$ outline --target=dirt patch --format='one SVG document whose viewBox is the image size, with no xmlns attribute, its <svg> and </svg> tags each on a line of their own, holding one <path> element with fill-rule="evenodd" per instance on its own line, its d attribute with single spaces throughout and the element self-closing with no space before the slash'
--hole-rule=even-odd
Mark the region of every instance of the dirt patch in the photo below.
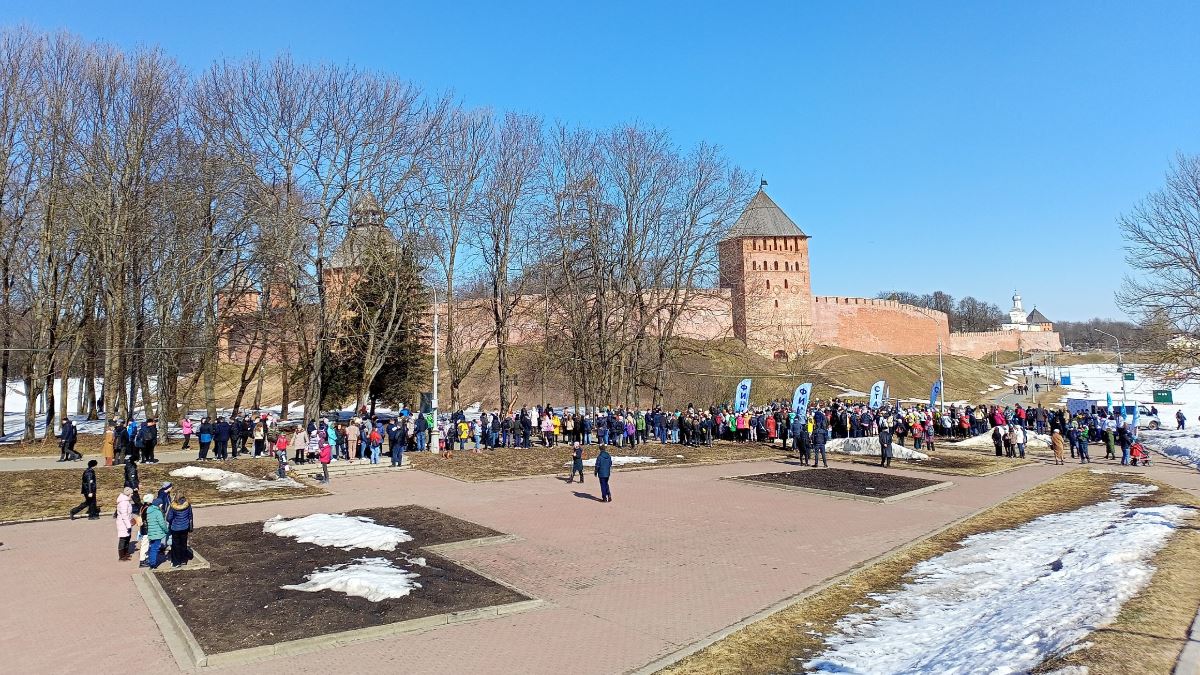
<svg viewBox="0 0 1200 675">
<path fill-rule="evenodd" d="M 884 498 L 893 497 L 917 490 L 942 484 L 938 481 L 892 474 L 868 472 L 832 468 L 829 469 L 792 471 L 740 476 L 739 479 L 770 484 L 835 492 L 867 497 Z"/>
<path fill-rule="evenodd" d="M 410 453 L 404 458 L 418 469 L 466 481 L 476 482 L 519 477 L 560 474 L 564 476 L 568 474 L 572 453 L 569 444 L 559 444 L 552 448 L 536 447 L 528 449 L 504 448 L 476 453 L 471 451 L 455 451 L 453 458 L 447 458 L 444 454 Z M 614 467 L 614 471 L 651 468 L 676 465 L 720 463 L 756 459 L 784 458 L 787 454 L 782 450 L 765 444 L 718 441 L 711 447 L 703 446 L 695 447 L 654 442 L 619 448 L 609 445 L 609 453 L 614 456 L 639 456 L 655 458 L 657 462 Z M 598 445 L 587 446 L 585 457 L 594 459 L 599 452 Z"/>
<path fill-rule="evenodd" d="M 17 522 L 42 518 L 64 516 L 83 500 L 80 492 L 82 472 L 86 467 L 82 462 L 74 462 L 71 468 L 0 472 L 0 523 Z M 296 477 L 306 488 L 275 488 L 250 492 L 221 492 L 214 482 L 170 476 L 169 471 L 189 465 L 181 463 L 161 463 L 156 465 L 142 464 L 138 467 L 143 494 L 156 492 L 163 482 L 169 481 L 186 495 L 194 505 L 208 505 L 323 495 L 326 491 L 314 484 Z M 124 483 L 124 465 L 96 468 L 99 507 L 105 516 L 111 516 Z M 218 468 L 247 475 L 253 478 L 266 478 L 274 475 L 276 464 L 272 459 L 240 459 L 228 462 L 193 463 L 199 466 Z"/>
<path fill-rule="evenodd" d="M 264 533 L 262 522 L 196 529 L 189 543 L 208 560 L 211 569 L 158 574 L 158 580 L 202 648 L 209 654 L 226 652 L 343 631 L 378 626 L 435 615 L 527 600 L 525 596 L 431 552 L 423 551 L 421 547 L 499 535 L 496 531 L 425 508 L 412 505 L 351 512 L 347 515 L 368 516 L 380 524 L 405 529 L 414 540 L 398 546 L 396 551 L 350 550 L 300 543 L 291 538 Z M 328 590 L 313 592 L 286 590 L 280 586 L 301 583 L 318 568 L 349 563 L 359 558 L 383 558 L 404 569 L 421 575 L 414 580 L 421 585 L 406 596 L 377 602 Z M 411 561 L 418 557 L 424 558 L 424 567 Z"/>
<path fill-rule="evenodd" d="M 899 587 L 915 564 L 954 549 L 969 535 L 1019 526 L 1041 516 L 1080 508 L 1108 498 L 1111 487 L 1118 482 L 1150 483 L 1144 477 L 1077 470 L 1055 478 L 967 520 L 834 581 L 777 612 L 735 632 L 660 672 L 673 675 L 739 672 L 753 675 L 797 671 L 797 660 L 810 658 L 825 647 L 820 635 L 832 633 L 836 622 L 846 615 L 874 605 L 873 596 Z M 1200 599 L 1200 581 L 1193 572 L 1200 559 L 1199 535 L 1191 528 L 1183 528 L 1153 560 L 1158 570 L 1148 587 L 1124 606 L 1115 623 L 1088 636 L 1091 646 L 1058 660 L 1047 661 L 1042 667 L 1071 664 L 1089 667 L 1092 672 L 1170 672 L 1181 648 Z M 1178 489 L 1161 484 L 1158 492 L 1134 501 L 1137 507 L 1168 503 L 1198 505 L 1200 501 Z M 1130 636 L 1138 636 L 1137 651 L 1131 649 Z"/>
</svg>

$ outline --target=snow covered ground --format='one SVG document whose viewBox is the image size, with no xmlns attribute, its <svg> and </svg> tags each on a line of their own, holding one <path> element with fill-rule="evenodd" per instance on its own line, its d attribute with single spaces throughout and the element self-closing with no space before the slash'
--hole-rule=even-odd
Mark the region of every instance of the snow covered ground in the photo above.
<svg viewBox="0 0 1200 675">
<path fill-rule="evenodd" d="M 1156 451 L 1200 469 L 1200 431 L 1142 431 L 1138 438 L 1150 449 Z"/>
<path fill-rule="evenodd" d="M 614 466 L 618 466 L 630 464 L 637 464 L 658 463 L 657 459 L 651 457 L 641 456 L 620 456 L 612 455 L 612 462 Z M 591 459 L 585 459 L 583 463 L 585 467 L 594 467 L 597 461 L 593 458 Z M 569 462 L 566 466 L 570 466 Z"/>
<path fill-rule="evenodd" d="M 306 576 L 306 581 L 300 584 L 280 586 L 284 589 L 311 592 L 330 590 L 352 596 L 362 597 L 372 602 L 405 597 L 421 585 L 415 581 L 421 575 L 396 566 L 386 558 L 358 558 L 355 562 L 321 568 Z"/>
<path fill-rule="evenodd" d="M 413 540 L 405 530 L 377 524 L 368 517 L 318 513 L 294 519 L 286 519 L 278 515 L 264 522 L 263 532 L 294 538 L 300 543 L 314 543 L 320 546 L 335 547 L 347 550 L 358 548 L 367 548 L 375 550 L 394 551 L 398 544 Z"/>
<path fill-rule="evenodd" d="M 187 466 L 169 471 L 169 475 L 184 478 L 197 478 L 210 482 L 215 482 L 218 490 L 224 492 L 249 492 L 269 489 L 288 488 L 305 488 L 305 485 L 289 477 L 281 479 L 276 478 L 268 479 L 256 479 L 243 474 L 210 467 Z"/>
<path fill-rule="evenodd" d="M 1189 382 L 1173 385 L 1157 381 L 1145 374 L 1145 368 L 1136 364 L 1125 364 L 1125 370 L 1135 372 L 1135 381 L 1124 381 L 1121 374 L 1117 372 L 1115 364 L 1086 364 L 1057 368 L 1059 378 L 1069 373 L 1072 383 L 1064 387 L 1067 393 L 1062 400 L 1065 405 L 1066 398 L 1085 398 L 1105 401 L 1108 394 L 1112 394 L 1114 405 L 1120 405 L 1122 386 L 1124 382 L 1127 403 L 1139 403 L 1157 406 L 1164 428 L 1175 428 L 1174 418 L 1175 412 L 1182 409 L 1190 425 L 1197 424 L 1197 418 L 1200 414 L 1200 381 Z M 1174 404 L 1153 404 L 1153 393 L 1154 389 L 1169 389 L 1173 391 Z"/>
<path fill-rule="evenodd" d="M 909 582 L 898 589 L 876 596 L 877 608 L 847 616 L 836 624 L 836 632 L 825 637 L 826 651 L 804 664 L 807 668 L 830 673 L 1016 673 L 1029 671 L 1050 656 L 1066 651 L 1097 627 L 1111 623 L 1124 603 L 1146 585 L 1155 571 L 1149 562 L 1191 510 L 1177 506 L 1130 508 L 1130 501 L 1157 488 L 1126 483 L 1114 486 L 1112 499 L 1073 511 L 1045 516 L 1018 527 L 965 538 L 960 548 L 915 565 Z"/>
</svg>

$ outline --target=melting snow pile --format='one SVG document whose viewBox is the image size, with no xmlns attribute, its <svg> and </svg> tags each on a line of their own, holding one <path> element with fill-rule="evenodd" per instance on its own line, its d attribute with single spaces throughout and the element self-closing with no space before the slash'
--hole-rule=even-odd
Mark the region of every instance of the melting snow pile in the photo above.
<svg viewBox="0 0 1200 675">
<path fill-rule="evenodd" d="M 367 548 L 375 550 L 394 551 L 397 545 L 413 539 L 405 530 L 377 524 L 368 517 L 318 513 L 290 520 L 278 515 L 264 522 L 263 532 L 293 538 L 302 543 L 314 543 L 320 546 L 335 547 L 345 550 L 356 548 Z"/>
<path fill-rule="evenodd" d="M 1200 433 L 1186 431 L 1141 431 L 1138 438 L 1149 448 L 1156 451 L 1195 467 L 1200 468 Z"/>
<path fill-rule="evenodd" d="M 628 464 L 656 463 L 658 460 L 652 457 L 640 456 L 611 456 L 613 466 L 618 466 Z M 594 467 L 597 461 L 593 458 L 584 460 L 583 463 L 585 467 Z"/>
<path fill-rule="evenodd" d="M 420 575 L 395 566 L 383 557 L 360 558 L 351 563 L 342 564 L 321 568 L 306 576 L 306 581 L 299 584 L 282 586 L 283 589 L 310 592 L 329 590 L 364 598 L 372 602 L 404 597 L 421 585 L 415 581 Z"/>
<path fill-rule="evenodd" d="M 209 482 L 215 482 L 218 491 L 247 492 L 267 489 L 288 488 L 303 488 L 307 486 L 291 478 L 256 479 L 243 474 L 215 468 L 191 466 L 186 466 L 169 472 L 170 476 L 184 478 L 196 478 Z"/>
<path fill-rule="evenodd" d="M 1190 511 L 1178 506 L 1130 508 L 1131 499 L 1154 491 L 1156 487 L 1123 483 L 1113 487 L 1114 499 L 1073 511 L 1044 516 L 1019 527 L 967 537 L 959 549 L 917 564 L 910 573 L 913 580 L 899 589 L 872 597 L 881 604 L 874 609 L 847 616 L 837 623 L 835 633 L 824 638 L 828 650 L 803 665 L 820 672 L 877 673 L 996 673 L 1027 672 L 1050 656 L 1063 652 L 1098 626 L 1111 623 L 1124 603 L 1146 585 L 1155 569 L 1148 563 Z"/>
<path fill-rule="evenodd" d="M 843 438 L 828 440 L 826 446 L 826 452 L 831 453 L 879 457 L 881 452 L 878 437 L 861 437 L 859 438 Z M 901 445 L 893 439 L 892 449 L 894 459 L 924 460 L 930 457 L 926 454 Z"/>
</svg>

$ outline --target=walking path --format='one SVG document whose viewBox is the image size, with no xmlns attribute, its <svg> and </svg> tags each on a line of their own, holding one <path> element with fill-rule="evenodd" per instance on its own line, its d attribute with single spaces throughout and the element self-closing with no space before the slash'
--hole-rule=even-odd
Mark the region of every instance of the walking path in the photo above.
<svg viewBox="0 0 1200 675">
<path fill-rule="evenodd" d="M 521 538 L 511 543 L 461 551 L 457 558 L 548 603 L 544 608 L 513 616 L 460 624 L 294 657 L 284 657 L 230 669 L 248 673 L 406 672 L 413 673 L 615 673 L 633 670 L 679 650 L 819 582 L 1072 468 L 1039 464 L 987 478 L 949 477 L 902 470 L 897 473 L 954 481 L 948 489 L 886 505 L 759 488 L 719 478 L 788 468 L 775 461 L 615 473 L 613 504 L 601 504 L 588 497 L 597 483 L 567 485 L 551 476 L 473 485 L 418 471 L 335 479 L 332 497 L 213 507 L 196 512 L 201 526 L 410 503 L 428 506 Z M 0 615 L 0 649 L 10 672 L 127 672 L 131 666 L 145 672 L 175 672 L 179 669 L 132 581 L 138 570 L 115 560 L 115 534 L 111 520 L 20 524 L 0 528 L 0 594 L 7 610 Z M 1200 493 L 1200 473 L 1162 459 L 1147 469 L 1131 468 Z"/>
</svg>

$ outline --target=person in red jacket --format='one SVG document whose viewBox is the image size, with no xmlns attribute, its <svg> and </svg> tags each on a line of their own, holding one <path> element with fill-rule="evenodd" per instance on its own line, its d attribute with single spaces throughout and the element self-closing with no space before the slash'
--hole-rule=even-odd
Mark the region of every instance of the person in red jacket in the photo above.
<svg viewBox="0 0 1200 675">
<path fill-rule="evenodd" d="M 328 442 L 322 441 L 319 451 L 319 462 L 321 465 L 323 475 L 322 480 L 323 483 L 328 484 L 330 479 L 329 480 L 328 467 L 332 458 L 332 449 Z"/>
</svg>

